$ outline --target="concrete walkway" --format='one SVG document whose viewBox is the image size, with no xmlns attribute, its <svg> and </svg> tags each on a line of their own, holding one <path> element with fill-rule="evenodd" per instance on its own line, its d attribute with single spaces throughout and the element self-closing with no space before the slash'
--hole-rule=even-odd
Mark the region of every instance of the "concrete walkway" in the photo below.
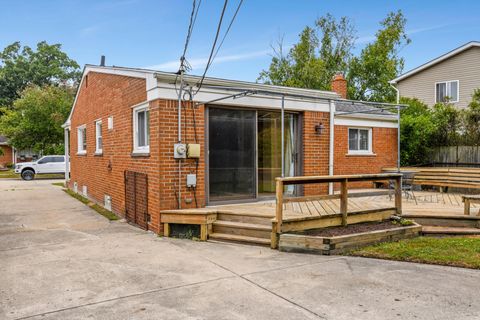
<svg viewBox="0 0 480 320">
<path fill-rule="evenodd" d="M 110 222 L 63 192 L 47 180 L 27 182 L 11 180 L 0 180 L 0 319 L 370 319 L 480 319 L 480 307 L 478 290 L 480 286 L 480 271 L 358 258 L 335 256 L 331 257 L 282 253 L 261 247 L 160 238 L 122 222 Z"/>
</svg>

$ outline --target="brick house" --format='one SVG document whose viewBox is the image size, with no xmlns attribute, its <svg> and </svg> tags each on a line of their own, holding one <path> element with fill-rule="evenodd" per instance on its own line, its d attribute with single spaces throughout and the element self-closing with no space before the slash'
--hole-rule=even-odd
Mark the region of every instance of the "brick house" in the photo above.
<svg viewBox="0 0 480 320">
<path fill-rule="evenodd" d="M 0 168 L 6 167 L 8 165 L 15 163 L 15 160 L 14 151 L 13 147 L 9 145 L 6 137 L 2 136 L 0 136 L 0 148 L 3 152 L 0 155 Z"/>
<path fill-rule="evenodd" d="M 86 65 L 71 113 L 65 125 L 66 152 L 70 157 L 69 187 L 122 216 L 141 209 L 140 220 L 134 222 L 157 233 L 161 233 L 160 210 L 202 207 L 213 204 L 254 201 L 274 198 L 274 178 L 282 174 L 281 104 L 284 98 L 284 176 L 371 173 L 379 173 L 382 167 L 397 165 L 397 115 L 384 111 L 371 112 L 372 107 L 346 100 L 346 81 L 341 77 L 335 77 L 331 88 L 337 92 L 300 89 L 212 78 L 206 78 L 201 89 L 193 95 L 200 77 L 185 76 L 184 81 L 192 90 L 185 90 L 179 120 L 177 74 L 140 69 Z M 325 187 L 307 186 L 303 189 L 288 188 L 287 193 L 307 195 L 327 191 Z"/>
</svg>

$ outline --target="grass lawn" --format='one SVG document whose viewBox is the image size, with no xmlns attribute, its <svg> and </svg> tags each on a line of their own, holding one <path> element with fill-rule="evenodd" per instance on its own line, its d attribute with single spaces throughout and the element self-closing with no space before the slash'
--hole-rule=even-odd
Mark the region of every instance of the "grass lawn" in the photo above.
<svg viewBox="0 0 480 320">
<path fill-rule="evenodd" d="M 419 237 L 414 239 L 402 240 L 397 242 L 383 243 L 355 250 L 349 253 L 349 255 L 365 257 L 422 263 L 443 265 L 476 269 L 480 269 L 480 237 L 446 237 L 442 238 L 428 237 Z"/>
<path fill-rule="evenodd" d="M 5 178 L 10 178 L 8 179 L 14 178 L 18 178 L 21 176 L 16 174 L 15 174 L 13 169 L 10 169 L 6 171 L 0 171 L 0 179 Z"/>
<path fill-rule="evenodd" d="M 0 171 L 0 179 L 21 179 L 20 174 L 16 174 L 14 173 L 14 169 L 10 169 L 6 171 Z M 59 179 L 64 178 L 64 174 L 40 174 L 35 176 L 35 179 Z"/>
<path fill-rule="evenodd" d="M 115 214 L 99 205 L 92 202 L 86 198 L 80 195 L 69 189 L 63 189 L 66 193 L 88 206 L 104 217 L 111 221 L 120 219 Z"/>
</svg>

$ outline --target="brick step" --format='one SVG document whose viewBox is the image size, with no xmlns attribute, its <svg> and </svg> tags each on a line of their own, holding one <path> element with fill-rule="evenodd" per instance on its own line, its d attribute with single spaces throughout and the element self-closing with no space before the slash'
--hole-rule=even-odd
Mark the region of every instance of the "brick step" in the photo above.
<svg viewBox="0 0 480 320">
<path fill-rule="evenodd" d="M 238 235 L 219 233 L 213 233 L 209 234 L 209 239 L 224 241 L 231 242 L 241 243 L 254 244 L 269 246 L 270 244 L 270 239 L 268 239 L 253 237 Z"/>
<path fill-rule="evenodd" d="M 250 224 L 256 224 L 263 225 L 271 227 L 273 216 L 265 214 L 260 214 L 239 212 L 223 211 L 219 210 L 217 213 L 217 221 L 228 221 L 245 223 Z"/>
<path fill-rule="evenodd" d="M 422 229 L 422 233 L 425 235 L 476 235 L 480 235 L 480 230 L 479 228 L 457 227 L 450 227 L 430 226 L 423 226 Z"/>
<path fill-rule="evenodd" d="M 218 220 L 213 223 L 213 233 L 229 234 L 260 238 L 266 239 L 270 239 L 271 235 L 271 226 L 259 224 L 246 223 L 242 222 L 230 221 Z"/>
</svg>

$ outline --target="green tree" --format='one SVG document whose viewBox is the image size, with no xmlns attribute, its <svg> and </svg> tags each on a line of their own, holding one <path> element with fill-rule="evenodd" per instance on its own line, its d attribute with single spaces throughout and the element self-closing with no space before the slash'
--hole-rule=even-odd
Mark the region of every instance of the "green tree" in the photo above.
<svg viewBox="0 0 480 320">
<path fill-rule="evenodd" d="M 81 75 L 79 65 L 61 50 L 61 44 L 56 44 L 50 45 L 43 41 L 37 44 L 36 51 L 28 46 L 21 46 L 20 42 L 15 42 L 4 49 L 0 54 L 0 106 L 10 108 L 23 90 L 30 85 L 44 86 L 47 85 L 67 85 L 72 86 L 77 85 Z"/>
<path fill-rule="evenodd" d="M 434 146 L 458 146 L 462 141 L 464 129 L 462 125 L 463 119 L 462 112 L 453 105 L 447 102 L 448 103 L 438 103 L 433 106 L 432 113 L 432 121 L 436 128 L 432 144 Z"/>
<path fill-rule="evenodd" d="M 406 105 L 407 103 L 408 107 L 401 109 L 401 157 L 401 166 L 412 165 L 416 165 L 428 163 L 432 144 L 433 138 L 437 129 L 436 125 L 433 120 L 433 112 L 427 105 L 417 99 L 403 98 L 402 96 L 401 103 Z"/>
<path fill-rule="evenodd" d="M 475 89 L 472 96 L 472 100 L 468 107 L 464 112 L 465 141 L 467 145 L 473 145 L 478 146 L 480 143 L 480 89 Z"/>
<path fill-rule="evenodd" d="M 406 20 L 402 12 L 390 12 L 387 17 L 380 23 L 381 29 L 375 34 L 375 41 L 367 45 L 361 52 L 360 56 L 352 58 L 347 78 L 349 85 L 349 98 L 357 100 L 385 102 L 391 102 L 395 101 L 395 92 L 388 82 L 400 74 L 404 66 L 404 59 L 399 56 L 400 49 L 411 42 L 405 31 Z"/>
<path fill-rule="evenodd" d="M 336 72 L 342 71 L 346 71 L 355 39 L 355 31 L 348 18 L 344 17 L 338 21 L 328 13 L 327 15 L 316 20 L 315 27 L 306 26 L 299 36 L 299 41 L 285 54 L 283 46 L 283 39 L 278 42 L 277 48 L 273 48 L 274 54 L 268 70 L 261 71 L 258 80 L 268 84 L 280 85 L 323 90 L 330 90 L 331 86 L 331 79 Z"/>
<path fill-rule="evenodd" d="M 63 153 L 64 132 L 61 126 L 67 118 L 70 111 L 73 100 L 72 92 L 63 87 L 49 86 L 42 87 L 36 86 L 30 86 L 23 91 L 19 99 L 15 101 L 12 108 L 8 110 L 0 120 L 0 133 L 8 137 L 11 145 L 18 149 L 32 148 L 36 151 L 42 151 L 45 153 Z"/>
</svg>

